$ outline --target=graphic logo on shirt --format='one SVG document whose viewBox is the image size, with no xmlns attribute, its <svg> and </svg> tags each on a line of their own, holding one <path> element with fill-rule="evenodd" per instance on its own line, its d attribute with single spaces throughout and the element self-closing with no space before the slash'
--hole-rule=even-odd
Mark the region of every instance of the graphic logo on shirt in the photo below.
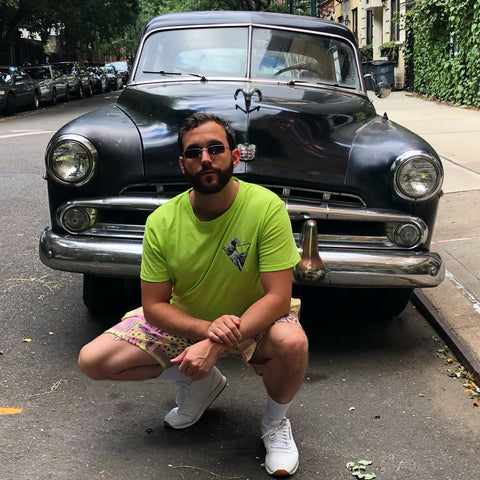
<svg viewBox="0 0 480 480">
<path fill-rule="evenodd" d="M 251 243 L 241 244 L 239 240 L 235 237 L 233 237 L 227 246 L 223 248 L 223 249 L 232 262 L 237 267 L 239 271 L 242 271 L 246 260 Z"/>
</svg>

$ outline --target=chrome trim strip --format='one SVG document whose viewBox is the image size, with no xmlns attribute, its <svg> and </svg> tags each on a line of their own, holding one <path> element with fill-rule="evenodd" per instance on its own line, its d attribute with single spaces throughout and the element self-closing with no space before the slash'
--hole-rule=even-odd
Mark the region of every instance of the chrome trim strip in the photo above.
<svg viewBox="0 0 480 480">
<path fill-rule="evenodd" d="M 326 202 L 320 203 L 288 199 L 284 201 L 291 220 L 304 220 L 310 218 L 317 220 L 332 220 L 364 222 L 405 223 L 415 224 L 422 233 L 418 242 L 408 249 L 412 249 L 423 243 L 428 236 L 428 227 L 422 219 L 395 211 L 344 206 L 332 206 Z M 61 206 L 57 213 L 57 222 L 63 226 L 63 216 L 68 209 L 73 208 L 113 209 L 151 212 L 161 205 L 167 202 L 170 198 L 160 197 L 121 196 L 96 199 L 85 199 L 70 201 Z M 400 248 L 385 236 L 359 236 L 319 234 L 319 245 L 331 244 L 332 247 L 347 247 L 372 248 L 376 245 L 380 248 Z M 137 225 L 103 223 L 99 222 L 90 229 L 81 233 L 81 235 L 106 236 L 123 236 L 131 238 L 141 238 L 143 231 L 143 226 Z M 73 236 L 78 233 L 70 232 Z"/>
<path fill-rule="evenodd" d="M 324 279 L 315 284 L 319 286 L 384 287 L 419 288 L 435 287 L 444 280 L 444 265 L 440 256 L 433 252 L 382 252 L 370 250 L 356 251 L 352 250 L 340 251 L 336 249 L 322 249 L 318 252 L 325 265 L 326 274 Z M 99 239 L 68 235 L 57 235 L 48 228 L 43 231 L 40 240 L 40 259 L 47 266 L 54 269 L 95 275 L 128 278 L 139 277 L 142 248 L 141 240 L 130 240 L 106 238 Z"/>
<path fill-rule="evenodd" d="M 373 209 L 357 207 L 339 206 L 333 206 L 325 202 L 321 203 L 311 202 L 304 200 L 293 200 L 289 199 L 284 201 L 290 218 L 295 219 L 298 217 L 304 218 L 306 214 L 314 218 L 325 220 L 343 220 L 377 222 L 408 222 L 426 226 L 420 218 L 411 216 L 394 210 Z M 79 207 L 102 209 L 136 210 L 151 211 L 170 200 L 170 198 L 162 197 L 124 196 L 111 197 L 83 199 L 66 202 L 59 210 L 60 214 L 68 208 Z"/>
</svg>

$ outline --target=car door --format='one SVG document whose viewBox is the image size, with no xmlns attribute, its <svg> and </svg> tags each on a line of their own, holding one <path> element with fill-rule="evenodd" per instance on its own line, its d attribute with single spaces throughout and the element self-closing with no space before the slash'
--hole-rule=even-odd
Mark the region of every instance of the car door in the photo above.
<svg viewBox="0 0 480 480">
<path fill-rule="evenodd" d="M 28 83 L 26 73 L 22 71 L 17 67 L 13 67 L 11 70 L 13 87 L 16 95 L 16 100 L 17 106 L 24 106 L 28 103 L 29 99 Z"/>
</svg>

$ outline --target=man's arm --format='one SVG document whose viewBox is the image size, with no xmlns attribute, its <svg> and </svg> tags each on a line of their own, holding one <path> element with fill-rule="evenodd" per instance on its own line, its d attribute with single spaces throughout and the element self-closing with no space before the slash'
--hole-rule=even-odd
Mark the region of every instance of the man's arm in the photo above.
<svg viewBox="0 0 480 480">
<path fill-rule="evenodd" d="M 148 282 L 141 280 L 142 294 L 142 304 L 146 320 L 151 324 L 173 335 L 194 340 L 201 340 L 206 339 L 209 335 L 210 330 L 215 330 L 216 334 L 212 336 L 212 340 L 224 344 L 228 347 L 235 345 L 242 338 L 238 328 L 240 322 L 237 316 L 226 314 L 212 322 L 190 316 L 179 308 L 170 304 L 171 293 L 172 291 L 171 281 L 159 282 Z"/>
<path fill-rule="evenodd" d="M 172 289 L 172 285 L 170 280 L 162 282 L 149 282 L 141 280 L 142 304 L 145 317 L 148 323 L 164 331 L 176 336 L 187 338 L 194 340 L 201 340 L 206 338 L 208 329 L 210 322 L 189 315 L 178 308 L 170 304 Z"/>
<path fill-rule="evenodd" d="M 284 270 L 260 273 L 260 278 L 265 294 L 248 308 L 240 318 L 240 322 L 239 329 L 241 336 L 235 344 L 244 339 L 252 337 L 268 328 L 275 321 L 289 312 L 291 299 L 292 287 L 292 275 L 293 269 L 289 268 Z M 208 331 L 208 338 L 217 342 L 221 341 L 216 334 L 218 333 L 214 324 Z"/>
</svg>

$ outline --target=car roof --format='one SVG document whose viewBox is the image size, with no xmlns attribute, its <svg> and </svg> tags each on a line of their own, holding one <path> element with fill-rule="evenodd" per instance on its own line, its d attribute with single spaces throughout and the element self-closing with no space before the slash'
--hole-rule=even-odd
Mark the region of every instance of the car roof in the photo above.
<svg viewBox="0 0 480 480">
<path fill-rule="evenodd" d="M 347 38 L 356 44 L 356 40 L 354 34 L 348 28 L 341 24 L 321 19 L 314 17 L 266 12 L 246 11 L 197 11 L 195 12 L 181 12 L 165 14 L 152 19 L 146 26 L 144 30 L 144 34 L 151 32 L 160 28 L 193 26 L 204 25 L 208 26 L 213 25 L 219 26 L 226 25 L 251 25 L 274 26 L 292 29 L 304 29 L 324 33 L 334 34 Z"/>
</svg>

